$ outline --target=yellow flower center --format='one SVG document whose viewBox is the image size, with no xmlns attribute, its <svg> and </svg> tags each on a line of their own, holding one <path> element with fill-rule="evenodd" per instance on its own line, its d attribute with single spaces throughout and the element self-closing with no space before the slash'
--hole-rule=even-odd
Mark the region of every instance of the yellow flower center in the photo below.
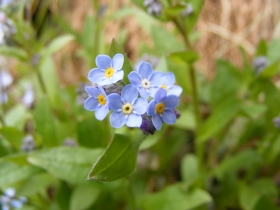
<svg viewBox="0 0 280 210">
<path fill-rule="evenodd" d="M 146 79 L 143 79 L 141 82 L 142 87 L 146 89 L 149 89 L 151 85 L 150 86 L 150 81 Z"/>
<path fill-rule="evenodd" d="M 164 112 L 165 107 L 163 103 L 158 103 L 156 106 L 156 113 L 158 114 L 162 114 L 160 113 Z"/>
<path fill-rule="evenodd" d="M 98 102 L 102 105 L 105 105 L 106 104 L 106 100 L 104 96 L 101 94 L 100 95 L 99 94 L 97 98 Z"/>
<path fill-rule="evenodd" d="M 111 78 L 112 77 L 114 73 L 114 69 L 110 67 L 111 68 L 107 68 L 105 71 L 105 77 L 107 78 Z"/>
<path fill-rule="evenodd" d="M 122 108 L 123 113 L 128 115 L 129 114 L 133 111 L 133 108 L 131 104 L 127 103 L 123 105 Z"/>
<path fill-rule="evenodd" d="M 166 90 L 167 92 L 168 89 L 166 85 L 161 85 L 160 89 L 161 88 L 162 88 Z"/>
</svg>

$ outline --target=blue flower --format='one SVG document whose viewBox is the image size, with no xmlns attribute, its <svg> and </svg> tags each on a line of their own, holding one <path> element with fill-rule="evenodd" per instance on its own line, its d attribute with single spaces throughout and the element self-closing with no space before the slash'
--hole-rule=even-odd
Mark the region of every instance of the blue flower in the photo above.
<svg viewBox="0 0 280 210">
<path fill-rule="evenodd" d="M 138 72 L 132 71 L 128 76 L 128 78 L 132 85 L 136 87 L 138 90 L 141 96 L 142 97 L 147 99 L 150 95 L 154 95 L 155 93 L 163 83 L 165 79 L 165 77 L 164 73 L 158 72 L 154 72 L 151 65 L 147 62 L 143 62 L 140 66 L 138 70 Z"/>
<path fill-rule="evenodd" d="M 150 102 L 147 108 L 147 114 L 148 116 L 152 116 L 152 122 L 156 129 L 156 130 L 160 130 L 162 125 L 162 121 L 166 123 L 167 124 L 174 124 L 176 121 L 176 116 L 173 110 L 178 104 L 179 102 L 179 97 L 175 95 L 167 95 L 167 91 L 165 89 L 161 88 L 160 88 L 155 95 L 154 99 Z"/>
<path fill-rule="evenodd" d="M 92 69 L 89 73 L 88 75 L 88 79 L 92 82 L 97 84 L 98 86 L 109 85 L 123 79 L 124 73 L 124 71 L 120 69 L 123 67 L 124 57 L 122 54 L 116 54 L 112 60 L 109 56 L 105 55 L 98 55 L 96 58 L 96 62 L 97 68 Z"/>
<path fill-rule="evenodd" d="M 166 90 L 167 91 L 167 95 L 174 95 L 179 96 L 182 92 L 182 88 L 180 86 L 176 85 L 174 85 L 175 81 L 175 77 L 173 73 L 171 72 L 169 72 L 165 74 L 165 78 L 164 82 L 160 85 L 160 88 L 162 88 Z M 154 95 L 152 95 L 150 96 L 154 97 Z"/>
<path fill-rule="evenodd" d="M 109 111 L 107 99 L 107 96 L 105 92 L 102 87 L 95 88 L 95 87 L 90 86 L 86 86 L 85 89 L 86 91 L 90 96 L 85 100 L 84 105 L 85 109 L 89 110 L 90 111 L 95 111 L 95 116 L 98 120 L 102 120 L 105 118 Z"/>
<path fill-rule="evenodd" d="M 138 92 L 136 88 L 132 85 L 131 84 L 124 87 L 121 93 L 121 95 L 119 95 L 115 93 L 110 94 L 108 97 L 109 108 L 114 111 L 110 116 L 110 120 L 112 127 L 116 128 L 120 128 L 121 127 L 125 124 L 129 127 L 140 127 L 142 123 L 142 119 L 141 115 L 145 113 L 147 108 L 148 103 L 146 99 L 142 98 L 138 98 Z"/>
</svg>

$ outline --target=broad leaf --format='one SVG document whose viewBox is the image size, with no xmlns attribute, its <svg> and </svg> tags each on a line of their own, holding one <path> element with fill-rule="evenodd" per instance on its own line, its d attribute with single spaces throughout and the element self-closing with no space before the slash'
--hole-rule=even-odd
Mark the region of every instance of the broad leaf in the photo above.
<svg viewBox="0 0 280 210">
<path fill-rule="evenodd" d="M 134 172 L 135 168 L 138 150 L 140 144 L 142 140 L 141 138 L 132 139 L 124 135 L 119 134 L 115 134 L 115 135 L 111 142 L 106 149 L 100 158 L 97 160 L 89 174 L 88 179 L 100 180 L 105 182 L 114 181 L 128 176 Z"/>
<path fill-rule="evenodd" d="M 87 174 L 90 169 L 92 165 L 92 161 L 97 159 L 100 154 L 101 154 L 102 150 L 100 149 L 89 149 L 78 147 L 58 147 L 56 148 L 43 150 L 41 151 L 36 151 L 29 154 L 28 161 L 33 164 L 43 168 L 55 176 L 69 182 L 74 183 L 83 183 L 87 176 Z"/>
<path fill-rule="evenodd" d="M 198 163 L 197 159 L 195 155 L 190 154 L 183 157 L 185 158 L 182 159 L 181 168 L 181 172 L 182 178 L 184 182 L 185 183 L 189 186 L 197 179 L 199 174 L 198 169 Z"/>
</svg>

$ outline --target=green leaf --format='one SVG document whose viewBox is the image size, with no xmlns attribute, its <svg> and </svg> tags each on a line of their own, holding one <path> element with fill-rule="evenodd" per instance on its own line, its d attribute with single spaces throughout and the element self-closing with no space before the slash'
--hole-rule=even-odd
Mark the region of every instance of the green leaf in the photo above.
<svg viewBox="0 0 280 210">
<path fill-rule="evenodd" d="M 181 165 L 181 170 L 182 178 L 185 184 L 186 183 L 189 187 L 197 179 L 199 174 L 198 169 L 198 162 L 196 156 L 191 154 L 188 154 L 183 157 Z"/>
<path fill-rule="evenodd" d="M 36 106 L 33 114 L 36 125 L 36 131 L 42 136 L 43 140 L 43 145 L 47 147 L 50 147 L 59 145 L 60 143 L 57 138 L 57 132 L 55 124 L 55 120 L 56 120 L 53 115 L 49 102 L 46 97 L 44 97 L 40 100 L 39 100 Z"/>
<path fill-rule="evenodd" d="M 47 46 L 40 52 L 43 60 L 51 56 L 58 51 L 64 47 L 70 42 L 74 40 L 75 37 L 72 35 L 68 34 L 66 35 L 62 35 L 58 37 L 51 41 L 51 43 Z"/>
<path fill-rule="evenodd" d="M 196 125 L 195 124 L 195 117 L 193 111 L 192 111 L 188 109 L 183 109 L 185 110 L 180 111 L 180 115 L 181 115 L 180 117 L 173 126 L 179 128 L 190 130 L 194 130 Z"/>
<path fill-rule="evenodd" d="M 184 49 L 184 45 L 182 41 L 179 40 L 177 36 L 173 35 L 175 34 L 168 31 L 161 26 L 154 26 L 152 29 L 152 36 L 155 46 L 156 51 L 159 56 L 164 55 L 171 52 L 181 51 Z"/>
<path fill-rule="evenodd" d="M 256 119 L 266 112 L 267 108 L 264 104 L 255 104 L 252 103 L 248 104 L 243 104 L 242 106 L 242 110 L 244 113 L 245 114 L 252 119 Z"/>
<path fill-rule="evenodd" d="M 280 208 L 277 208 L 273 200 L 267 196 L 261 196 L 258 200 L 253 209 L 251 210 L 265 210 L 263 209 L 276 210 Z"/>
<path fill-rule="evenodd" d="M 4 119 L 6 126 L 9 126 L 14 127 L 20 130 L 23 130 L 24 125 L 26 120 L 28 116 L 27 115 L 27 111 L 23 104 L 17 104 L 8 111 L 5 116 Z"/>
<path fill-rule="evenodd" d="M 48 173 L 44 172 L 40 173 L 35 174 L 27 179 L 18 189 L 17 191 L 17 195 L 22 196 L 28 196 L 33 195 L 40 192 L 44 192 L 45 190 L 46 189 L 51 186 L 53 187 L 58 185 L 59 183 L 59 181 L 53 177 L 53 176 Z"/>
<path fill-rule="evenodd" d="M 0 49 L 0 55 L 6 56 L 8 57 L 12 57 L 17 59 L 21 61 L 28 61 L 28 54 L 26 52 L 19 48 L 6 46 L 1 46 Z"/>
<path fill-rule="evenodd" d="M 111 134 L 109 126 L 106 123 L 98 121 L 92 114 L 90 117 L 80 122 L 78 122 L 78 139 L 79 145 L 86 147 L 96 148 L 99 147 L 106 147 L 110 138 Z"/>
<path fill-rule="evenodd" d="M 166 15 L 171 17 L 175 17 L 181 13 L 186 7 L 187 6 L 183 5 L 178 4 L 178 5 L 167 8 L 162 11 L 162 13 Z"/>
<path fill-rule="evenodd" d="M 102 155 L 95 163 L 92 169 L 89 174 L 88 179 L 100 180 L 106 182 L 113 181 L 129 176 L 135 169 L 136 162 L 138 150 L 140 144 L 143 139 L 137 138 L 132 140 L 128 137 L 124 135 L 119 134 L 115 134 L 114 138 L 112 140 Z"/>
<path fill-rule="evenodd" d="M 243 183 L 240 187 L 238 196 L 240 205 L 241 205 L 242 209 L 247 210 L 252 210 L 254 206 L 258 200 L 260 196 L 261 195 L 252 188 L 251 187 L 244 184 Z"/>
<path fill-rule="evenodd" d="M 128 75 L 133 69 L 126 54 L 115 40 L 116 39 L 113 39 L 111 44 L 109 54 L 111 57 L 112 58 L 115 54 L 120 53 L 124 55 L 124 63 L 122 69 L 123 71 L 124 69 L 124 75 Z M 127 85 L 129 82 L 129 81 L 127 77 L 128 76 L 124 76 L 123 80 Z"/>
<path fill-rule="evenodd" d="M 54 62 L 52 58 L 50 57 L 47 58 L 43 61 L 45 62 L 40 63 L 40 68 L 39 70 L 41 74 L 46 90 L 47 91 L 50 102 L 53 107 L 61 108 L 61 103 L 59 95 L 59 91 L 58 78 L 56 71 Z"/>
<path fill-rule="evenodd" d="M 243 76 L 240 72 L 240 70 L 228 62 L 222 60 L 218 60 L 217 63 L 217 72 L 215 77 L 212 83 L 211 94 L 211 103 L 213 108 L 216 109 L 216 105 L 217 105 L 230 96 L 232 97 L 236 96 L 238 91 L 242 85 Z"/>
<path fill-rule="evenodd" d="M 20 150 L 21 148 L 22 141 L 25 135 L 25 134 L 20 131 L 17 129 L 13 127 L 4 127 L 0 128 L 0 133 L 16 150 Z"/>
<path fill-rule="evenodd" d="M 208 203 L 212 200 L 209 194 L 206 192 L 200 189 L 196 189 L 185 192 L 176 185 L 174 185 L 166 188 L 159 192 L 151 194 L 147 194 L 141 197 L 138 202 L 139 207 L 143 210 L 153 210 L 157 209 L 164 210 L 191 210 L 204 204 Z"/>
<path fill-rule="evenodd" d="M 246 150 L 241 152 L 240 152 L 234 156 L 229 157 L 224 160 L 214 171 L 213 173 L 218 177 L 222 177 L 226 174 L 228 173 L 233 174 L 237 172 L 237 170 L 242 169 L 247 170 L 251 169 L 254 165 L 258 165 L 262 162 L 262 158 L 256 151 L 252 150 Z"/>
<path fill-rule="evenodd" d="M 199 59 L 199 57 L 197 53 L 193 51 L 185 51 L 181 52 L 177 52 L 173 53 L 170 54 L 170 58 L 174 60 L 174 61 L 178 59 L 185 62 L 189 64 L 192 64 L 193 63 Z"/>
<path fill-rule="evenodd" d="M 19 181 L 23 180 L 40 171 L 40 169 L 34 166 L 27 165 L 23 166 L 24 165 L 18 165 L 14 163 L 8 162 L 1 162 L 0 165 L 0 188 L 5 189 L 3 188 L 9 187 L 13 184 Z"/>
<path fill-rule="evenodd" d="M 272 63 L 276 62 L 280 60 L 279 47 L 280 49 L 280 39 L 275 39 L 271 41 L 268 44 L 267 53 L 267 57 L 268 57 L 270 62 Z"/>
<path fill-rule="evenodd" d="M 202 142 L 206 141 L 211 137 L 212 137 L 222 130 L 237 114 L 239 112 L 242 105 L 241 101 L 238 100 L 234 98 L 229 98 L 228 100 L 222 101 L 221 102 L 210 116 L 202 125 L 198 133 L 198 141 Z"/>
<path fill-rule="evenodd" d="M 84 210 L 89 209 L 89 208 L 97 199 L 100 193 L 100 190 L 94 186 L 90 185 L 87 183 L 88 184 L 79 185 L 76 187 L 74 189 L 71 196 L 70 205 L 70 210 Z"/>
<path fill-rule="evenodd" d="M 278 73 L 279 67 L 279 61 L 277 61 L 268 66 L 264 69 L 263 70 L 259 75 L 260 76 L 266 78 L 270 78 L 274 76 Z"/>
<path fill-rule="evenodd" d="M 78 147 L 58 147 L 56 148 L 43 150 L 41 151 L 36 151 L 29 154 L 28 161 L 33 164 L 43 168 L 55 176 L 69 182 L 74 183 L 83 183 L 87 176 L 87 174 L 90 169 L 92 165 L 92 161 L 98 158 L 102 151 L 101 149 L 89 149 Z"/>
<path fill-rule="evenodd" d="M 193 9 L 193 13 L 188 16 L 184 19 L 186 31 L 189 32 L 192 30 L 196 23 L 199 17 L 201 11 L 203 7 L 204 1 L 205 0 L 184 0 L 184 2 L 189 3 L 192 5 Z"/>
<path fill-rule="evenodd" d="M 255 56 L 255 57 L 260 56 L 266 56 L 267 54 L 267 45 L 265 40 L 263 39 L 261 39 L 258 44 L 256 49 Z"/>
</svg>

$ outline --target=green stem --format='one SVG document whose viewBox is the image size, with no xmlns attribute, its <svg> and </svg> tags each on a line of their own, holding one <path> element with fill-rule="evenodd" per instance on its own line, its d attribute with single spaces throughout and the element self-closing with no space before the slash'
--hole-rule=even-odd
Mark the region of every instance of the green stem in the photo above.
<svg viewBox="0 0 280 210">
<path fill-rule="evenodd" d="M 190 79 L 192 91 L 192 102 L 194 111 L 196 126 L 196 137 L 197 135 L 198 130 L 199 132 L 201 117 L 199 107 L 198 97 L 197 84 L 195 70 L 193 64 L 191 64 L 189 70 Z M 194 50 L 194 49 L 189 40 L 187 31 L 185 29 L 176 18 L 172 18 L 172 21 L 177 28 L 183 38 L 186 49 L 190 50 Z M 203 174 L 204 152 L 204 144 L 200 143 L 196 138 L 195 144 L 196 148 L 196 153 L 198 158 L 199 166 L 199 170 L 201 175 Z M 201 186 L 203 183 L 200 182 Z"/>
<path fill-rule="evenodd" d="M 47 93 L 46 87 L 41 74 L 39 69 L 38 69 L 36 65 L 35 70 L 36 74 L 39 82 L 39 84 L 41 88 L 43 93 L 46 95 Z"/>
<path fill-rule="evenodd" d="M 97 0 L 93 0 L 93 4 L 95 13 L 95 29 L 93 39 L 94 37 L 93 50 L 93 54 L 95 58 L 98 55 L 99 51 L 99 43 L 100 39 L 99 41 L 100 27 L 100 22 L 99 24 L 100 20 L 98 12 L 99 14 L 99 8 L 100 8 L 99 4 Z"/>
</svg>

